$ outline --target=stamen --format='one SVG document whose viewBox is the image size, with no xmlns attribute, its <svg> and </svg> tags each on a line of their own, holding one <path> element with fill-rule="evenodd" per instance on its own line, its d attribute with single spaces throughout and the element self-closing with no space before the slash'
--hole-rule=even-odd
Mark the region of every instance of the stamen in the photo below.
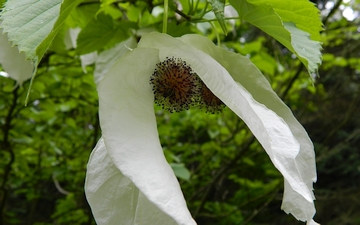
<svg viewBox="0 0 360 225">
<path fill-rule="evenodd" d="M 214 95 L 206 85 L 202 82 L 200 89 L 200 101 L 199 99 L 200 108 L 205 108 L 206 112 L 212 113 L 213 114 L 222 112 L 222 111 L 225 106 L 225 105 L 218 97 Z"/>
<path fill-rule="evenodd" d="M 150 79 L 150 83 L 152 84 L 155 97 L 155 103 L 159 105 L 171 112 L 177 112 L 188 109 L 195 104 L 197 96 L 199 95 L 199 89 L 201 80 L 191 68 L 191 67 L 186 64 L 186 62 L 179 58 L 172 57 L 165 60 L 157 64 L 155 70 Z"/>
</svg>

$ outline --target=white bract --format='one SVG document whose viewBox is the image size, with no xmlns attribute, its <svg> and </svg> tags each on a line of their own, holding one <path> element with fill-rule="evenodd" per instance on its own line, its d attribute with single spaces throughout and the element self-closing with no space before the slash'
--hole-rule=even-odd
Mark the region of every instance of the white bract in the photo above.
<svg viewBox="0 0 360 225">
<path fill-rule="evenodd" d="M 297 219 L 316 224 L 312 219 L 315 213 L 312 185 L 316 180 L 315 158 L 312 144 L 306 132 L 287 107 L 274 92 L 265 78 L 249 59 L 216 46 L 207 38 L 196 35 L 186 35 L 180 38 L 175 38 L 159 33 L 150 33 L 143 36 L 135 49 L 118 59 L 103 78 L 98 87 L 100 122 L 103 136 L 94 150 L 89 161 L 85 187 L 86 195 L 98 224 L 195 224 L 188 210 L 178 182 L 171 168 L 165 158 L 159 140 L 154 109 L 154 95 L 149 81 L 157 63 L 164 61 L 168 57 L 180 58 L 190 66 L 213 93 L 245 122 L 264 148 L 274 165 L 285 177 L 285 190 L 282 208 L 288 213 L 292 213 Z"/>
<path fill-rule="evenodd" d="M 30 60 L 26 60 L 24 52 L 19 52 L 18 46 L 12 46 L 8 39 L 7 33 L 3 33 L 3 29 L 0 29 L 0 64 L 5 71 L 12 79 L 16 80 L 17 85 L 22 85 L 23 82 L 31 78 L 34 70 L 33 64 Z M 1 25 L 1 20 L 0 23 Z"/>
</svg>

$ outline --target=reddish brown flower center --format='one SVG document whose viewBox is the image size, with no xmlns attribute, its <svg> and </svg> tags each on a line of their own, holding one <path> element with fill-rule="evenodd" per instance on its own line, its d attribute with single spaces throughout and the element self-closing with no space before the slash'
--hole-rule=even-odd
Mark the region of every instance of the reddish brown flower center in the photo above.
<svg viewBox="0 0 360 225">
<path fill-rule="evenodd" d="M 150 82 L 153 86 L 153 90 L 155 95 L 155 102 L 159 105 L 171 112 L 177 112 L 189 109 L 191 105 L 194 105 L 195 101 L 195 96 L 198 95 L 199 84 L 200 80 L 190 67 L 183 60 L 175 58 L 166 58 L 166 60 L 157 64 L 154 72 L 151 77 Z"/>
<path fill-rule="evenodd" d="M 170 57 L 157 64 L 156 63 L 156 68 L 150 79 L 150 82 L 153 87 L 155 102 L 163 108 L 171 112 L 177 112 L 189 109 L 191 106 L 199 104 L 201 108 L 205 108 L 207 112 L 215 113 L 221 111 L 224 105 L 206 86 L 186 62 L 179 58 Z"/>
<path fill-rule="evenodd" d="M 225 105 L 218 97 L 213 94 L 207 86 L 203 83 L 200 89 L 200 99 L 199 104 L 200 102 L 200 107 L 205 109 L 207 111 L 205 112 L 213 113 L 211 114 L 222 112 L 222 111 L 225 106 Z"/>
</svg>

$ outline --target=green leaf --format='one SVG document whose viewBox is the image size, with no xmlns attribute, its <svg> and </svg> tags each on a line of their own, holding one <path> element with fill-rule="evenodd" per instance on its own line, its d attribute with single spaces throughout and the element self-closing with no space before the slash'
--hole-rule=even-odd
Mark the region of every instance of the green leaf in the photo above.
<svg viewBox="0 0 360 225">
<path fill-rule="evenodd" d="M 289 1 L 284 5 L 284 1 L 274 0 L 269 1 L 255 0 L 245 0 L 241 1 L 229 0 L 230 4 L 238 11 L 240 18 L 245 20 L 267 33 L 277 40 L 292 52 L 297 55 L 302 62 L 307 68 L 310 73 L 316 72 L 318 66 L 321 62 L 320 42 L 317 41 L 320 37 L 319 33 L 321 29 L 321 23 L 316 8 L 312 4 L 305 0 Z M 309 24 L 310 28 L 307 27 Z"/>
<path fill-rule="evenodd" d="M 181 179 L 188 180 L 190 179 L 190 173 L 188 169 L 187 169 L 183 163 L 170 163 L 171 168 L 173 169 L 174 173 L 176 176 L 177 177 Z"/>
<path fill-rule="evenodd" d="M 309 39 L 309 34 L 299 29 L 292 23 L 284 23 L 284 27 L 290 32 L 291 36 L 291 46 L 294 48 L 289 48 L 292 52 L 296 54 L 302 62 L 307 68 L 310 73 L 316 72 L 318 68 L 318 65 L 322 64 L 321 63 L 321 53 L 320 51 L 321 47 L 321 43 L 316 41 L 313 41 Z"/>
<path fill-rule="evenodd" d="M 1 26 L 8 35 L 9 39 L 14 45 L 18 45 L 19 51 L 23 51 L 28 59 L 35 61 L 35 65 L 37 65 L 60 28 L 61 25 L 71 10 L 71 8 L 81 1 L 66 0 L 61 4 L 62 0 L 46 0 L 38 1 L 26 0 L 22 1 L 10 0 L 6 2 L 5 8 L 1 15 L 3 22 Z"/>
<path fill-rule="evenodd" d="M 61 5 L 60 12 L 58 16 L 54 26 L 50 33 L 40 44 L 37 48 L 36 50 L 36 54 L 40 60 L 52 42 L 56 35 L 59 31 L 66 19 L 74 7 L 78 5 L 82 0 L 75 0 L 77 1 L 71 0 L 64 0 L 62 4 Z"/>
<path fill-rule="evenodd" d="M 80 55 L 85 54 L 101 49 L 105 46 L 109 45 L 113 45 L 128 38 L 127 30 L 133 25 L 126 21 L 122 21 L 116 24 L 111 16 L 100 13 L 97 17 L 90 21 L 86 27 L 82 29 L 78 37 L 77 42 L 77 50 Z"/>
<path fill-rule="evenodd" d="M 310 34 L 312 40 L 321 41 L 320 34 L 319 32 L 323 30 L 322 23 L 320 19 L 320 14 L 318 8 L 311 1 L 307 0 L 288 0 L 285 2 L 282 0 L 248 0 L 249 3 L 256 5 L 270 5 L 273 9 L 280 17 L 284 22 L 293 22 L 296 26 L 298 28 Z"/>
<path fill-rule="evenodd" d="M 220 25 L 224 33 L 227 34 L 227 28 L 226 28 L 224 12 L 225 2 L 224 0 L 208 0 L 212 7 L 212 9 L 216 17 L 216 18 Z"/>
<path fill-rule="evenodd" d="M 4 4 L 6 1 L 7 0 L 0 0 L 0 9 L 3 8 Z"/>
<path fill-rule="evenodd" d="M 117 19 L 121 17 L 122 15 L 121 11 L 117 9 L 114 5 L 115 2 L 116 4 L 116 0 L 101 0 L 101 3 L 100 8 L 96 14 L 97 15 L 103 12 L 107 15 L 113 16 L 112 17 L 112 18 Z"/>
<path fill-rule="evenodd" d="M 72 11 L 69 15 L 66 21 L 69 27 L 74 28 L 83 28 L 94 18 L 96 14 L 99 10 L 100 5 L 95 3 L 93 4 L 84 4 L 80 5 L 72 10 Z"/>
</svg>

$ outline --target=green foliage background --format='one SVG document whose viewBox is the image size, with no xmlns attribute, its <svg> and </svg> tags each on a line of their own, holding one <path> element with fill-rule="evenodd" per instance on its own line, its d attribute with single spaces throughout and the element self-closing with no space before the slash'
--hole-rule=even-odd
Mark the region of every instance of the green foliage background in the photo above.
<svg viewBox="0 0 360 225">
<path fill-rule="evenodd" d="M 97 113 L 97 97 L 92 65 L 87 67 L 87 73 L 83 72 L 78 55 L 109 48 L 130 36 L 130 29 L 143 30 L 150 29 L 162 31 L 162 14 L 157 15 L 150 13 L 161 5 L 162 1 L 129 1 L 119 4 L 113 0 L 101 1 L 84 1 L 71 14 L 66 22 L 68 26 L 82 28 L 77 49 L 66 49 L 63 41 L 66 31 L 62 28 L 40 63 L 27 107 L 24 104 L 29 81 L 14 89 L 15 81 L 0 75 L 0 218 L 0 224 L 95 224 L 85 198 L 83 189 L 87 160 L 101 133 Z M 226 23 L 228 35 L 220 35 L 222 46 L 248 56 L 259 67 L 278 93 L 294 112 L 296 116 L 305 127 L 314 143 L 317 156 L 318 181 L 315 187 L 317 213 L 314 219 L 323 224 L 360 224 L 360 203 L 355 200 L 360 198 L 360 108 L 360 47 L 359 20 L 350 21 L 341 16 L 342 7 L 349 5 L 359 14 L 358 1 L 347 3 L 337 2 L 331 10 L 325 8 L 327 1 L 315 1 L 322 12 L 325 31 L 320 35 L 324 50 L 323 63 L 319 70 L 320 75 L 313 84 L 307 71 L 298 59 L 270 36 L 246 22 L 237 20 L 233 25 Z M 157 107 L 158 130 L 165 154 L 177 174 L 190 210 L 198 224 L 302 224 L 280 210 L 282 195 L 283 179 L 261 147 L 240 119 L 227 109 L 223 113 L 212 115 L 196 109 L 171 114 Z M 167 32 L 175 37 L 187 33 L 199 33 L 216 41 L 216 32 L 222 33 L 223 27 L 214 22 L 215 29 L 207 23 L 191 23 L 185 18 L 200 18 L 201 10 L 207 3 L 200 2 L 196 12 L 187 1 L 181 0 L 185 19 L 177 20 L 172 9 Z M 98 12 L 97 19 L 90 17 Z"/>
</svg>

